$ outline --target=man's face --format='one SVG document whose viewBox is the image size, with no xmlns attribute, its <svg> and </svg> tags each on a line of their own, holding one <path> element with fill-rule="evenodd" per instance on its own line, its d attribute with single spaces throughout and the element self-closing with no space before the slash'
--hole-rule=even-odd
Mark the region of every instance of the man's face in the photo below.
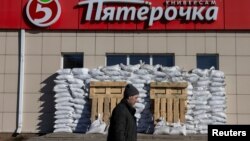
<svg viewBox="0 0 250 141">
<path fill-rule="evenodd" d="M 128 101 L 128 103 L 132 106 L 134 106 L 139 96 L 140 95 L 136 95 L 132 96 L 129 96 Z"/>
</svg>

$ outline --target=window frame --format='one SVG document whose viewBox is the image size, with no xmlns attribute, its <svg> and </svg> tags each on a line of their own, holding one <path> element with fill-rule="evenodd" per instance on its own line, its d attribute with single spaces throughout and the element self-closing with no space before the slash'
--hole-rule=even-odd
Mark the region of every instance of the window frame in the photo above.
<svg viewBox="0 0 250 141">
<path fill-rule="evenodd" d="M 61 53 L 61 68 L 66 69 L 68 68 L 64 68 L 66 67 L 64 65 L 65 63 L 64 60 L 65 62 L 64 58 L 65 60 L 64 56 L 67 55 L 82 55 L 82 67 L 72 67 L 75 68 L 83 68 L 84 66 L 84 53 L 81 52 L 77 53 L 72 53 L 65 52 Z"/>
<path fill-rule="evenodd" d="M 198 53 L 197 55 L 196 53 L 196 67 L 199 68 L 198 63 L 199 65 L 198 58 L 199 57 L 210 57 L 208 56 L 213 57 L 213 56 L 217 58 L 215 58 L 216 60 L 216 66 L 214 66 L 216 70 L 219 70 L 219 62 L 220 58 L 219 60 L 219 54 L 216 53 L 212 54 L 214 53 L 209 54 L 205 53 L 206 54 L 202 53 Z M 210 69 L 212 67 L 211 65 Z M 201 69 L 203 69 L 202 67 Z M 209 69 L 208 67 L 207 69 Z"/>
<path fill-rule="evenodd" d="M 153 56 L 157 56 L 158 55 L 165 56 L 163 55 L 168 56 L 172 56 L 173 58 L 173 67 L 175 64 L 175 54 L 173 53 L 106 53 L 105 65 L 107 66 L 108 63 L 107 60 L 108 62 L 107 57 L 109 55 L 123 55 L 127 57 L 127 59 L 126 57 L 127 61 L 125 65 L 130 65 L 130 57 L 131 55 L 135 56 L 138 55 L 142 55 L 149 56 L 149 64 L 152 65 L 153 65 Z"/>
</svg>

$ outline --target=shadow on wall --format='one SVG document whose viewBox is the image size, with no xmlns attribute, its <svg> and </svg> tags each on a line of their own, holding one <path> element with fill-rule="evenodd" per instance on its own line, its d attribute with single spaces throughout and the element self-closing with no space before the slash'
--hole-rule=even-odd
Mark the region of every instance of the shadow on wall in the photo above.
<svg viewBox="0 0 250 141">
<path fill-rule="evenodd" d="M 55 110 L 55 99 L 54 97 L 55 93 L 53 90 L 53 89 L 55 85 L 54 81 L 56 78 L 57 74 L 54 74 L 50 76 L 43 81 L 42 84 L 44 84 L 40 91 L 41 93 L 40 102 L 41 100 L 41 112 L 40 110 L 41 116 L 40 114 L 39 119 L 40 123 L 38 123 L 38 127 L 39 133 L 50 133 L 54 131 L 54 124 L 55 120 L 54 116 Z"/>
</svg>

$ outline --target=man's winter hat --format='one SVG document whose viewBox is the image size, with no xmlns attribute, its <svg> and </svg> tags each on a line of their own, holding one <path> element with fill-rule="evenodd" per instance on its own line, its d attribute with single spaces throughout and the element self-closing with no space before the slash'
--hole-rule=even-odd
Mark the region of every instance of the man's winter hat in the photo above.
<svg viewBox="0 0 250 141">
<path fill-rule="evenodd" d="M 124 94 L 124 98 L 128 98 L 130 96 L 138 95 L 139 93 L 139 91 L 131 84 L 127 84 L 125 88 Z"/>
</svg>

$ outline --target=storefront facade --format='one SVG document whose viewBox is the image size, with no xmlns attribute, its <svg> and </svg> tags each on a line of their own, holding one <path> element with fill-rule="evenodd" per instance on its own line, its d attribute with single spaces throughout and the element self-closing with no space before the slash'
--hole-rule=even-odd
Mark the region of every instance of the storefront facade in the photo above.
<svg viewBox="0 0 250 141">
<path fill-rule="evenodd" d="M 234 0 L 187 0 L 153 1 L 149 2 L 139 1 L 135 2 L 125 0 L 117 2 L 108 0 L 94 4 L 89 1 L 73 0 L 69 1 L 63 0 L 41 1 L 24 0 L 17 2 L 13 0 L 4 0 L 0 18 L 0 116 L 0 132 L 14 133 L 22 120 L 21 132 L 28 133 L 46 133 L 53 132 L 54 118 L 54 94 L 53 89 L 56 70 L 67 67 L 66 55 L 79 55 L 83 59 L 79 62 L 81 67 L 92 68 L 113 64 L 112 59 L 118 56 L 128 64 L 132 64 L 133 57 L 145 57 L 152 66 L 157 58 L 167 56 L 171 58 L 170 64 L 178 66 L 187 71 L 210 63 L 203 63 L 200 57 L 204 57 L 210 62 L 218 69 L 224 72 L 226 76 L 227 108 L 228 124 L 250 124 L 250 118 L 249 101 L 250 95 L 248 84 L 250 80 L 250 68 L 247 64 L 250 60 L 250 21 L 248 5 L 248 0 L 242 0 L 238 2 Z M 39 12 L 50 11 L 50 18 L 39 20 L 44 15 Z M 23 88 L 20 84 L 22 80 L 19 75 L 23 74 Z M 20 100 L 20 92 L 24 93 Z M 20 112 L 20 102 L 23 106 Z M 209 56 L 216 60 L 209 60 Z M 124 10 L 124 6 L 129 6 Z M 50 8 L 45 10 L 44 7 Z"/>
</svg>

